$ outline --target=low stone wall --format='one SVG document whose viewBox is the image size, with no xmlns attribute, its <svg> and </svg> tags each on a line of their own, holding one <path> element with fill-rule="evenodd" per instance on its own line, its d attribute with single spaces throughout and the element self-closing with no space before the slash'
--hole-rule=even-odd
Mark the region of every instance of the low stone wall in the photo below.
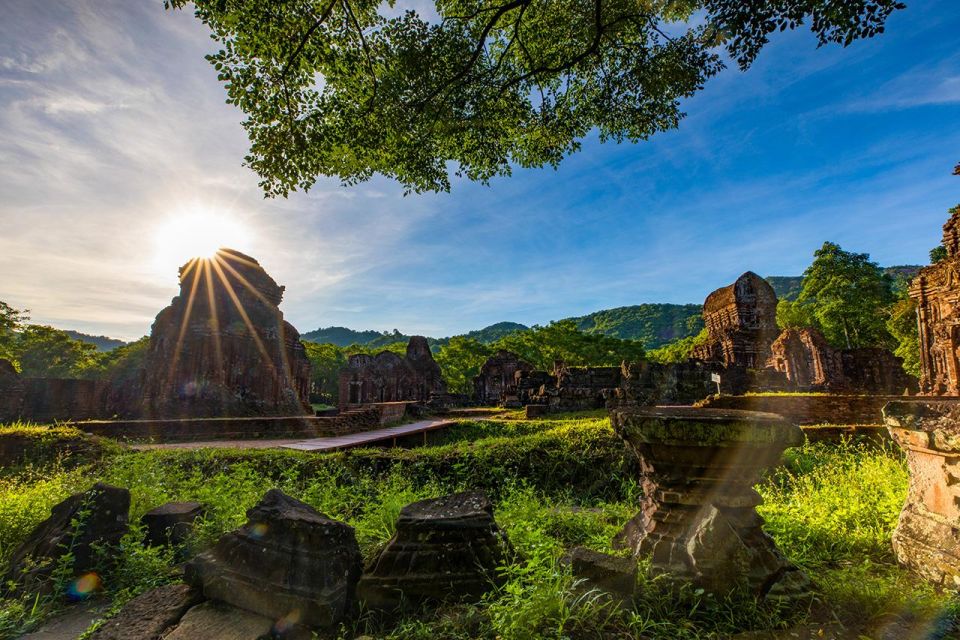
<svg viewBox="0 0 960 640">
<path fill-rule="evenodd" d="M 329 437 L 365 431 L 402 420 L 407 414 L 408 401 L 374 404 L 348 410 L 333 416 L 241 417 L 143 420 L 93 420 L 78 422 L 75 426 L 84 432 L 117 439 L 148 440 L 160 442 L 203 440 L 254 439 L 285 439 Z"/>
<path fill-rule="evenodd" d="M 837 425 L 883 425 L 882 409 L 889 401 L 904 400 L 904 396 L 808 394 L 810 395 L 782 395 L 730 396 L 710 397 L 696 405 L 702 407 L 758 411 L 777 414 L 798 425 L 832 424 Z"/>
<path fill-rule="evenodd" d="M 364 410 L 352 411 L 336 416 L 247 417 L 235 418 L 87 421 L 77 423 L 75 427 L 87 433 L 118 439 L 148 440 L 160 442 L 203 440 L 252 439 L 284 439 L 326 437 L 374 429 L 381 425 L 381 412 L 376 406 Z"/>
<path fill-rule="evenodd" d="M 94 380 L 47 378 L 23 378 L 24 394 L 21 409 L 21 416 L 28 421 L 38 423 L 45 423 L 57 420 L 81 420 L 102 417 L 106 396 L 109 391 L 109 385 L 106 381 Z"/>
<path fill-rule="evenodd" d="M 379 424 L 384 425 L 402 420 L 407 414 L 407 406 L 413 403 L 408 402 L 390 402 L 386 403 L 379 403 L 367 406 L 377 409 L 379 413 Z"/>
</svg>

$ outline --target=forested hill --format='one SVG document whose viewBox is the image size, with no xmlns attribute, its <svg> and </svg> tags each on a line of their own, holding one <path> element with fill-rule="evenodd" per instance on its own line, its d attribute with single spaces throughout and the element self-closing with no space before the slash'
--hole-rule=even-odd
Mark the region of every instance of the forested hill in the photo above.
<svg viewBox="0 0 960 640">
<path fill-rule="evenodd" d="M 328 343 L 343 347 L 354 345 L 358 345 L 370 347 L 382 347 L 399 342 L 405 342 L 409 340 L 410 336 L 395 330 L 391 332 L 380 332 L 372 330 L 358 331 L 342 327 L 327 327 L 301 334 L 302 340 L 320 343 Z M 462 335 L 485 344 L 490 344 L 507 335 L 514 332 L 527 329 L 526 325 L 513 322 L 500 322 L 481 329 L 472 331 Z M 433 346 L 445 344 L 450 338 L 428 338 L 428 342 Z"/>
<path fill-rule="evenodd" d="M 355 344 L 365 345 L 385 336 L 391 334 L 371 330 L 365 331 L 359 331 L 343 327 L 328 327 L 326 328 L 320 328 L 309 332 L 301 334 L 301 339 L 307 341 L 319 343 L 328 343 L 343 347 Z"/>
<path fill-rule="evenodd" d="M 584 316 L 573 318 L 581 330 L 588 333 L 599 333 L 623 339 L 632 339 L 641 341 L 646 349 L 652 349 L 699 332 L 703 325 L 700 304 L 659 304 L 647 303 L 598 311 Z"/>
<path fill-rule="evenodd" d="M 579 329 L 588 333 L 599 333 L 614 337 L 641 341 L 646 349 L 654 349 L 679 339 L 697 334 L 703 326 L 701 314 L 702 304 L 648 303 L 602 310 L 582 316 L 570 318 L 576 322 Z M 302 334 L 304 340 L 332 343 L 342 347 L 356 344 L 375 348 L 409 340 L 409 336 L 398 332 L 356 331 L 341 327 L 331 327 Z M 501 322 L 463 335 L 488 345 L 508 334 L 529 328 L 522 324 L 511 322 Z M 765 279 L 771 284 L 780 299 L 794 300 L 799 294 L 803 276 L 770 276 Z M 901 284 L 913 278 L 921 268 L 918 264 L 884 267 L 884 271 L 897 283 Z M 435 350 L 448 342 L 449 338 L 427 338 Z"/>
<path fill-rule="evenodd" d="M 123 346 L 128 343 L 121 340 L 111 338 L 104 336 L 94 336 L 71 330 L 66 330 L 65 333 L 73 339 L 82 342 L 94 345 L 98 351 L 105 352 Z"/>
</svg>

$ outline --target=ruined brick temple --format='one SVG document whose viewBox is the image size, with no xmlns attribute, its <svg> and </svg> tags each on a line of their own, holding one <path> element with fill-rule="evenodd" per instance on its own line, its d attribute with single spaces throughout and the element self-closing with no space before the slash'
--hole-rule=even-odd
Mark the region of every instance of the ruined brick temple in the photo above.
<svg viewBox="0 0 960 640">
<path fill-rule="evenodd" d="M 789 388 L 809 391 L 860 392 L 879 394 L 900 394 L 906 390 L 915 391 L 916 381 L 904 371 L 901 360 L 888 350 L 877 348 L 866 348 L 838 350 L 831 347 L 819 330 L 811 328 L 785 329 L 773 344 L 767 366 L 785 376 Z"/>
<path fill-rule="evenodd" d="M 716 290 L 707 297 L 703 306 L 703 316 L 709 337 L 707 343 L 695 348 L 692 357 L 707 362 L 717 362 L 726 367 L 741 366 L 750 369 L 761 369 L 766 362 L 770 347 L 779 333 L 776 321 L 777 296 L 770 284 L 753 272 L 746 272 L 730 285 Z"/>
<path fill-rule="evenodd" d="M 909 287 L 909 295 L 917 303 L 921 365 L 920 389 L 923 394 L 960 396 L 960 208 L 956 208 L 944 226 L 942 243 L 948 256 L 936 264 L 923 268 Z"/>
<path fill-rule="evenodd" d="M 309 414 L 308 395 L 310 379 L 310 364 L 295 328 L 286 321 L 278 307 L 284 291 L 253 258 L 232 250 L 222 248 L 213 258 L 192 260 L 180 269 L 180 293 L 156 316 L 143 365 L 115 380 L 92 380 L 20 378 L 9 364 L 0 363 L 0 420 L 23 419 L 41 422 L 56 420 L 121 417 L 158 419 L 257 416 L 297 416 Z"/>
<path fill-rule="evenodd" d="M 271 415 L 293 415 L 309 413 L 308 399 L 310 376 L 310 365 L 296 329 L 284 319 L 279 307 L 284 291 L 253 258 L 232 250 L 221 249 L 212 259 L 193 259 L 180 269 L 180 294 L 158 314 L 152 328 L 142 381 L 139 414 L 148 417 Z"/>
<path fill-rule="evenodd" d="M 473 380 L 475 401 L 482 405 L 493 405 L 516 406 L 520 405 L 517 388 L 517 372 L 530 372 L 534 370 L 533 366 L 522 360 L 515 354 L 509 351 L 501 349 L 491 356 L 487 360 L 481 367 L 479 374 Z"/>
<path fill-rule="evenodd" d="M 708 342 L 693 349 L 692 356 L 721 372 L 723 393 L 739 394 L 749 391 L 819 391 L 882 394 L 901 394 L 906 390 L 915 390 L 916 383 L 903 370 L 902 361 L 887 350 L 875 348 L 833 349 L 819 330 L 811 328 L 778 330 L 776 319 L 777 297 L 771 285 L 753 272 L 746 272 L 735 283 L 712 292 L 704 301 L 703 314 L 708 334 Z"/>
<path fill-rule="evenodd" d="M 426 337 L 414 336 L 409 340 L 404 358 L 387 350 L 374 355 L 358 354 L 349 357 L 346 367 L 339 373 L 339 404 L 341 408 L 375 403 L 405 401 L 427 403 L 434 397 L 446 394 L 446 386 L 439 366 L 433 358 Z"/>
</svg>

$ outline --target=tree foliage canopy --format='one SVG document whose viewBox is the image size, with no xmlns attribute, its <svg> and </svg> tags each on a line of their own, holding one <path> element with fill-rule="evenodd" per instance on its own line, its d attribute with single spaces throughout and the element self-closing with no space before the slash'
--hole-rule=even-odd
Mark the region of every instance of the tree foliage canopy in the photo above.
<svg viewBox="0 0 960 640">
<path fill-rule="evenodd" d="M 886 328 L 897 344 L 893 354 L 902 359 L 904 370 L 909 374 L 919 378 L 921 374 L 919 334 L 916 303 L 903 291 L 900 296 L 890 309 L 886 324 Z"/>
<path fill-rule="evenodd" d="M 804 273 L 802 289 L 795 302 L 782 301 L 778 306 L 777 313 L 778 322 L 784 327 L 817 326 L 830 344 L 840 348 L 875 347 L 894 346 L 886 326 L 887 309 L 894 302 L 893 281 L 878 265 L 870 260 L 868 254 L 848 252 L 835 243 L 826 242 L 814 254 L 814 260 Z"/>
<path fill-rule="evenodd" d="M 16 342 L 17 332 L 28 318 L 28 311 L 23 310 L 19 310 L 0 300 L 0 358 L 13 362 L 17 367 L 16 356 Z"/>
<path fill-rule="evenodd" d="M 618 365 L 625 360 L 634 361 L 642 359 L 645 353 L 642 343 L 632 340 L 624 340 L 600 334 L 588 334 L 578 330 L 575 320 L 569 319 L 550 323 L 545 326 L 534 326 L 530 330 L 509 335 L 496 342 L 493 347 L 511 351 L 538 369 L 551 370 L 556 360 L 572 366 L 609 366 Z"/>
<path fill-rule="evenodd" d="M 595 128 L 601 140 L 638 141 L 679 125 L 681 99 L 692 95 L 723 67 L 720 46 L 744 69 L 751 65 L 772 33 L 809 24 L 819 43 L 849 43 L 881 33 L 889 14 L 905 6 L 896 0 L 476 0 L 435 0 L 436 18 L 408 10 L 394 16 L 393 1 L 368 0 L 192 0 L 197 18 L 207 25 L 221 49 L 208 57 L 226 86 L 228 102 L 242 109 L 251 146 L 245 162 L 259 174 L 265 194 L 273 196 L 309 188 L 319 176 L 336 176 L 349 185 L 378 173 L 395 178 L 411 191 L 450 189 L 449 169 L 479 182 L 510 173 L 512 167 L 554 166 L 580 148 L 581 140 Z M 184 8 L 189 0 L 165 0 L 166 8 Z"/>
<path fill-rule="evenodd" d="M 94 345 L 75 340 L 63 331 L 45 325 L 24 325 L 17 334 L 16 355 L 22 375 L 29 377 L 41 377 L 64 378 L 84 377 L 86 372 L 97 366 L 97 351 Z"/>
</svg>

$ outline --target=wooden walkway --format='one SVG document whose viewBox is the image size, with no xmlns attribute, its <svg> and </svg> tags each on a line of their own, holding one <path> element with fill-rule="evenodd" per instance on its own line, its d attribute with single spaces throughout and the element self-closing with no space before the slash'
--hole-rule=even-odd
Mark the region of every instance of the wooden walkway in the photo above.
<svg viewBox="0 0 960 640">
<path fill-rule="evenodd" d="M 134 444 L 130 447 L 135 450 L 196 449 L 213 448 L 252 449 L 284 448 L 312 452 L 322 452 L 380 444 L 396 445 L 397 439 L 423 433 L 423 444 L 427 444 L 427 433 L 454 425 L 460 420 L 467 418 L 477 419 L 477 415 L 459 417 L 455 419 L 425 420 L 412 423 L 349 434 L 341 436 L 306 439 L 241 439 Z"/>
<path fill-rule="evenodd" d="M 282 448 L 313 452 L 331 451 L 364 446 L 388 441 L 395 447 L 398 438 L 419 434 L 423 435 L 423 444 L 427 444 L 427 436 L 428 432 L 448 427 L 457 424 L 455 420 L 446 419 L 444 420 L 426 420 L 413 423 L 350 434 L 341 436 L 317 438 L 279 445 Z"/>
</svg>

